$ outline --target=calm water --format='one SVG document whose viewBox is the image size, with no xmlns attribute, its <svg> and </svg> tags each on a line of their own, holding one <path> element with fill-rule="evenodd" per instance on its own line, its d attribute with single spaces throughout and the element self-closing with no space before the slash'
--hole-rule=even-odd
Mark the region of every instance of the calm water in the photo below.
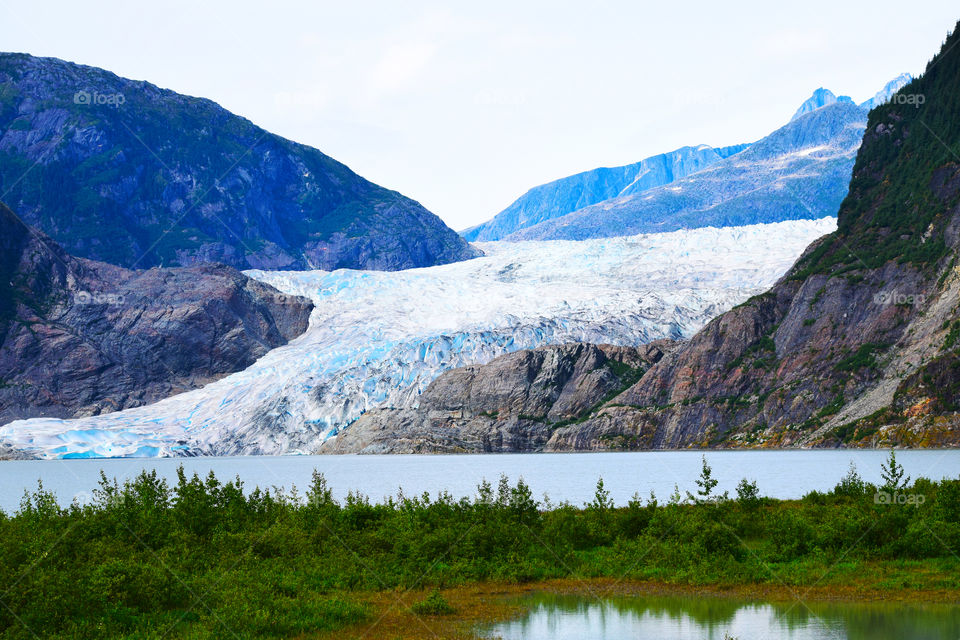
<svg viewBox="0 0 960 640">
<path fill-rule="evenodd" d="M 585 598 L 543 595 L 534 599 L 530 612 L 521 619 L 478 630 L 481 637 L 510 640 L 721 640 L 727 635 L 738 640 L 957 640 L 960 636 L 960 608 L 940 606 L 910 606 L 886 604 L 825 604 L 821 603 L 767 604 L 747 603 L 715 598 L 619 598 L 602 600 Z"/>
<path fill-rule="evenodd" d="M 188 472 L 205 475 L 212 469 L 223 481 L 240 475 L 248 489 L 274 486 L 307 488 L 313 468 L 323 472 L 339 498 L 351 490 L 359 490 L 375 501 L 396 493 L 401 486 L 407 495 L 446 490 L 456 497 L 473 495 L 477 484 L 485 478 L 495 483 L 501 473 L 515 479 L 522 476 L 540 499 L 547 493 L 553 502 L 568 501 L 577 504 L 591 500 L 597 478 L 602 476 L 616 503 L 623 504 L 637 491 L 645 498 L 653 491 L 663 502 L 678 485 L 681 491 L 695 490 L 694 480 L 699 476 L 701 452 L 666 452 L 424 456 L 316 456 L 28 461 L 0 461 L 0 508 L 8 512 L 16 508 L 25 489 L 34 489 L 38 479 L 66 505 L 75 499 L 87 501 L 102 468 L 110 478 L 127 479 L 146 469 L 154 469 L 167 478 L 175 479 L 176 468 L 182 464 Z M 743 476 L 756 480 L 763 495 L 783 498 L 798 497 L 811 490 L 831 489 L 844 474 L 852 460 L 864 478 L 877 483 L 887 451 L 724 451 L 705 454 L 720 484 L 717 490 L 732 490 Z M 898 452 L 897 456 L 909 475 L 935 479 L 960 477 L 960 450 Z"/>
</svg>

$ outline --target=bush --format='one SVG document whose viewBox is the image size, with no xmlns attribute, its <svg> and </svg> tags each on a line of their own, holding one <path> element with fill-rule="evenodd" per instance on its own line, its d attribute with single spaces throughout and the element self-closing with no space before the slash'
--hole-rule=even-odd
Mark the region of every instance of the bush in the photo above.
<svg viewBox="0 0 960 640">
<path fill-rule="evenodd" d="M 447 615 L 455 613 L 455 609 L 450 605 L 438 590 L 433 590 L 426 599 L 414 604 L 410 608 L 412 612 L 418 615 Z"/>
</svg>

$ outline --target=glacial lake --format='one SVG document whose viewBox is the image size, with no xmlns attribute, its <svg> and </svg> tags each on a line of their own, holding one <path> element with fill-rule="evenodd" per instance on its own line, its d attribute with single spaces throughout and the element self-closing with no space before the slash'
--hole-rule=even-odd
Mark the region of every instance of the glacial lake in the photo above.
<svg viewBox="0 0 960 640">
<path fill-rule="evenodd" d="M 909 605 L 874 603 L 830 603 L 802 602 L 769 604 L 742 602 L 713 597 L 595 598 L 543 594 L 530 600 L 530 610 L 520 619 L 477 629 L 479 637 L 513 640 L 722 640 L 726 637 L 745 640 L 955 640 L 960 637 L 960 608 L 937 605 Z"/>
<path fill-rule="evenodd" d="M 651 452 L 461 455 L 314 456 L 190 458 L 144 458 L 29 461 L 0 461 L 0 508 L 9 513 L 17 508 L 25 489 L 35 490 L 38 480 L 64 504 L 89 501 L 101 471 L 121 481 L 151 468 L 175 482 L 177 466 L 183 465 L 187 472 L 205 475 L 212 470 L 223 482 L 240 475 L 246 489 L 296 486 L 301 493 L 307 488 L 313 469 L 323 473 L 339 499 L 351 490 L 359 491 L 376 501 L 396 494 L 401 487 L 407 496 L 427 491 L 433 496 L 443 489 L 455 497 L 474 496 L 477 484 L 485 478 L 495 485 L 501 473 L 514 481 L 521 476 L 531 487 L 536 498 L 580 504 L 592 498 L 597 479 L 601 476 L 616 503 L 625 504 L 636 491 L 646 500 L 652 490 L 661 501 L 666 501 L 677 485 L 682 492 L 696 489 L 694 482 L 700 473 L 701 455 L 705 455 L 719 483 L 718 490 L 734 492 L 735 485 L 744 477 L 757 481 L 762 495 L 780 498 L 797 498 L 812 490 L 829 490 L 845 475 L 852 460 L 863 478 L 877 484 L 888 450 L 783 450 L 779 451 L 659 451 Z M 960 450 L 897 451 L 897 459 L 912 477 L 924 476 L 935 480 L 960 477 Z"/>
</svg>

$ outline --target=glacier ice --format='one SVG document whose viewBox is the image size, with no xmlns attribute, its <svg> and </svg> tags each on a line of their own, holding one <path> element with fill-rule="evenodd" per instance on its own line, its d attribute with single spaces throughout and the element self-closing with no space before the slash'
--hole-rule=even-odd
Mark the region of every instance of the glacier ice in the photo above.
<svg viewBox="0 0 960 640">
<path fill-rule="evenodd" d="M 477 244 L 487 255 L 470 261 L 396 272 L 354 271 L 246 272 L 286 293 L 309 296 L 316 304 L 307 332 L 287 345 L 271 351 L 247 369 L 200 388 L 145 406 L 99 416 L 66 420 L 43 418 L 16 421 L 0 427 L 0 441 L 40 458 L 307 453 L 374 405 L 413 406 L 424 387 L 445 369 L 487 361 L 506 352 L 545 344 L 581 341 L 636 345 L 660 338 L 686 338 L 713 317 L 772 285 L 812 240 L 835 229 L 835 217 L 739 227 L 709 228 L 582 241 L 489 242 Z"/>
</svg>

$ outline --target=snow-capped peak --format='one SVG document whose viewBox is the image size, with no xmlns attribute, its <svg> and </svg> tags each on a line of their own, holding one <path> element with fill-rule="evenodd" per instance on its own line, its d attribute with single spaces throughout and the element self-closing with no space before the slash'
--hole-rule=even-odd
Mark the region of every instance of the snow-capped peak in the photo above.
<svg viewBox="0 0 960 640">
<path fill-rule="evenodd" d="M 803 102 L 791 118 L 791 122 L 804 115 L 822 107 L 839 102 L 847 102 L 852 104 L 853 100 L 848 95 L 837 96 L 831 91 L 825 88 L 821 87 L 814 91 L 810 98 Z"/>
<path fill-rule="evenodd" d="M 870 110 L 888 101 L 892 95 L 898 91 L 904 86 L 913 80 L 913 76 L 908 73 L 902 73 L 889 82 L 870 99 L 859 105 Z"/>
</svg>

